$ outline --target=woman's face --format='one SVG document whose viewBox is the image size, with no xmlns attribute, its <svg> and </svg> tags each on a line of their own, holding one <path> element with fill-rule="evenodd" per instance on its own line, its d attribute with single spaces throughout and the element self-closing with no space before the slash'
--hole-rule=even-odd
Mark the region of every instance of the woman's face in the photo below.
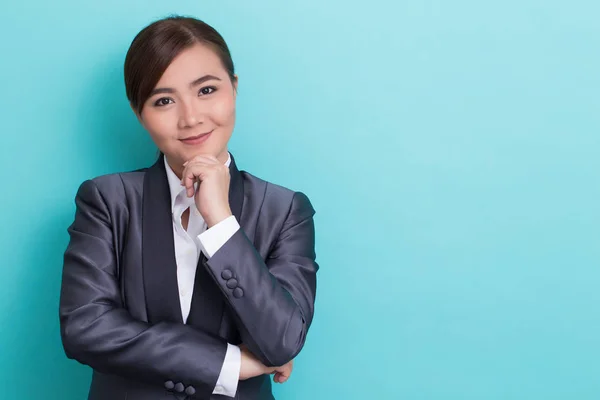
<svg viewBox="0 0 600 400">
<path fill-rule="evenodd" d="M 165 155 L 171 166 L 178 174 L 181 170 L 183 163 L 197 155 L 204 154 L 215 156 L 224 164 L 227 160 L 227 145 L 234 127 L 237 78 L 233 84 L 217 55 L 209 48 L 200 43 L 180 53 L 171 63 L 158 82 L 149 98 L 144 104 L 142 111 L 138 118 L 157 146 Z"/>
</svg>

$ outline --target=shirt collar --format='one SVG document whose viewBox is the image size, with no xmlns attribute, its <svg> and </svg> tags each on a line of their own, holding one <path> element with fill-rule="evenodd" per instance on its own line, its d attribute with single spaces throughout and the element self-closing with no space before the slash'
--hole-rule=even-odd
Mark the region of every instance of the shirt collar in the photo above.
<svg viewBox="0 0 600 400">
<path fill-rule="evenodd" d="M 176 175 L 170 166 L 167 161 L 166 156 L 163 156 L 169 186 L 171 198 L 171 210 L 173 211 L 175 207 L 175 203 L 178 195 L 185 191 L 185 187 L 181 185 L 181 181 Z M 228 168 L 231 162 L 231 157 L 228 151 L 228 158 L 225 164 Z M 186 196 L 184 198 L 187 203 L 193 203 L 194 199 L 193 197 L 189 198 Z M 194 187 L 197 187 L 197 183 L 195 183 Z"/>
</svg>

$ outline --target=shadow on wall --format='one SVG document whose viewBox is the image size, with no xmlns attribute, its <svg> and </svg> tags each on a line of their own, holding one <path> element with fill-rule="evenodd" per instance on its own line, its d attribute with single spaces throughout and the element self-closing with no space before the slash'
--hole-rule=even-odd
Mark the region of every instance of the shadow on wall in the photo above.
<svg viewBox="0 0 600 400">
<path fill-rule="evenodd" d="M 77 136 L 74 148 L 79 150 L 85 155 L 83 159 L 85 164 L 106 173 L 131 170 L 149 166 L 155 161 L 158 154 L 157 150 L 149 135 L 140 124 L 130 106 L 126 96 L 123 72 L 123 65 L 126 54 L 121 54 L 108 58 L 98 57 L 99 66 L 94 69 L 94 75 L 87 84 L 87 89 L 82 91 L 78 110 L 74 114 L 77 118 L 76 125 L 81 133 Z"/>
<path fill-rule="evenodd" d="M 6 398 L 38 388 L 44 388 L 43 398 L 47 400 L 86 399 L 91 375 L 91 369 L 65 357 L 60 338 L 58 311 L 63 255 L 68 243 L 67 229 L 73 220 L 75 192 L 81 182 L 73 182 L 75 190 L 71 193 L 49 198 L 55 200 L 44 204 L 45 210 L 34 214 L 43 216 L 30 219 L 26 224 L 25 234 L 18 240 L 19 246 L 13 249 L 14 267 L 20 269 L 11 291 L 14 295 L 6 313 L 2 313 L 2 326 L 11 328 L 3 332 L 10 346 L 1 350 L 4 358 L 13 364 L 4 371 L 12 371 L 12 376 L 4 376 L 11 385 L 4 385 L 0 392 L 0 398 Z M 106 173 L 131 170 L 148 166 L 156 160 L 157 151 L 149 136 L 140 125 L 126 101 L 122 70 L 124 56 L 98 57 L 100 65 L 93 69 L 91 79 L 81 78 L 82 90 L 74 95 L 73 121 L 72 144 L 59 157 L 67 157 L 74 170 L 81 167 L 80 171 L 93 171 L 85 179 Z M 76 171 L 70 174 L 75 177 L 82 176 Z"/>
<path fill-rule="evenodd" d="M 28 226 L 28 231 L 36 233 L 24 237 L 19 247 L 14 249 L 21 268 L 14 290 L 17 295 L 10 306 L 11 312 L 2 316 L 10 320 L 10 324 L 2 323 L 3 327 L 12 326 L 7 333 L 11 336 L 7 342 L 11 344 L 2 350 L 4 359 L 9 360 L 12 365 L 4 371 L 15 376 L 5 377 L 11 385 L 2 385 L 4 391 L 16 390 L 11 396 L 17 396 L 17 390 L 22 393 L 34 383 L 36 388 L 44 388 L 43 399 L 54 400 L 69 398 L 85 398 L 90 378 L 90 370 L 73 362 L 69 362 L 63 352 L 59 331 L 58 307 L 63 253 L 67 243 L 66 228 L 72 220 L 72 207 L 64 205 L 57 210 L 45 214 L 49 217 L 35 220 Z"/>
</svg>

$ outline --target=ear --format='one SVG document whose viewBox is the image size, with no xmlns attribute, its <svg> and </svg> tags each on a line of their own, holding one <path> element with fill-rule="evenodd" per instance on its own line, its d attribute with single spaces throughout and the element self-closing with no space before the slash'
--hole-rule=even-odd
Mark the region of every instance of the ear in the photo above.
<svg viewBox="0 0 600 400">
<path fill-rule="evenodd" d="M 234 74 L 234 80 L 232 81 L 234 92 L 234 98 L 237 94 L 239 78 L 237 74 Z"/>
</svg>

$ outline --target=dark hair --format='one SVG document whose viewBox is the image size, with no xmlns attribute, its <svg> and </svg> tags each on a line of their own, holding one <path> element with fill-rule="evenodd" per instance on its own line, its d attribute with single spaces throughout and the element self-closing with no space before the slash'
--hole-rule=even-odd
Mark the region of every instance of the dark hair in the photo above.
<svg viewBox="0 0 600 400">
<path fill-rule="evenodd" d="M 184 50 L 200 43 L 209 46 L 219 57 L 232 82 L 235 82 L 234 66 L 228 46 L 221 35 L 211 26 L 196 18 L 179 16 L 171 16 L 152 23 L 140 31 L 133 40 L 126 55 L 124 66 L 124 73 L 126 92 L 127 97 L 133 108 L 140 114 L 147 99 L 162 75 L 176 56 Z"/>
</svg>

